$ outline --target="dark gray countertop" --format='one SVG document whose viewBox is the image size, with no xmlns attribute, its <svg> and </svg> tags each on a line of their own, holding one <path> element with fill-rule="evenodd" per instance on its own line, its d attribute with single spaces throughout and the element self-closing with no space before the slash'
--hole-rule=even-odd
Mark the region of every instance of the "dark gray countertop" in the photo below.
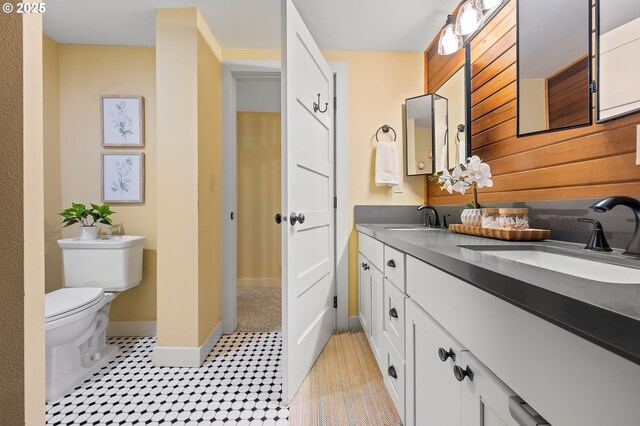
<svg viewBox="0 0 640 426">
<path fill-rule="evenodd" d="M 619 249 L 611 253 L 593 253 L 582 250 L 583 245 L 555 241 L 533 242 L 510 242 L 456 234 L 447 230 L 421 231 L 390 230 L 391 224 L 356 224 L 357 230 L 448 273 L 472 285 L 559 326 L 631 361 L 640 365 L 640 284 L 622 284 L 598 282 L 491 256 L 483 252 L 460 246 L 537 246 L 546 246 L 583 258 L 640 268 L 640 260 L 621 256 Z"/>
</svg>

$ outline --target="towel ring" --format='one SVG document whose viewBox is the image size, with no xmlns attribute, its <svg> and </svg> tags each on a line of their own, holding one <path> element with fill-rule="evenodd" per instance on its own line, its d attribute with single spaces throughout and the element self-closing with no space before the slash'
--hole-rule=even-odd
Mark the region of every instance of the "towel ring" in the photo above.
<svg viewBox="0 0 640 426">
<path fill-rule="evenodd" d="M 376 141 L 378 141 L 379 143 L 378 134 L 382 129 L 382 132 L 386 134 L 390 132 L 388 131 L 392 131 L 393 133 L 393 141 L 395 142 L 397 138 L 397 137 L 396 133 L 394 129 L 388 125 L 384 124 L 386 125 L 381 126 L 376 132 Z"/>
</svg>

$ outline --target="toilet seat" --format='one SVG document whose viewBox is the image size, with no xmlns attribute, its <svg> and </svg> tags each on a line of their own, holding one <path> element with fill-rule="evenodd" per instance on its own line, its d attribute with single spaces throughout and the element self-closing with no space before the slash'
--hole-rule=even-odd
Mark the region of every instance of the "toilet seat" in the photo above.
<svg viewBox="0 0 640 426">
<path fill-rule="evenodd" d="M 86 309 L 100 302 L 104 296 L 104 289 L 95 287 L 86 287 L 82 288 L 65 288 L 54 291 L 45 295 L 45 323 L 49 323 L 56 320 L 73 315 L 73 314 Z"/>
</svg>

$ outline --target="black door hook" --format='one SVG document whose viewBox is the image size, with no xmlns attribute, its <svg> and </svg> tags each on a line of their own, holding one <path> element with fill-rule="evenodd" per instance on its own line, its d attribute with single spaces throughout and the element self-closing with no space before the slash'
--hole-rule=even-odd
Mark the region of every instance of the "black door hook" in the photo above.
<svg viewBox="0 0 640 426">
<path fill-rule="evenodd" d="M 318 93 L 318 100 L 317 104 L 315 101 L 313 104 L 313 108 L 314 112 L 316 112 L 325 113 L 328 109 L 328 103 L 325 103 L 325 108 L 324 110 L 320 110 L 319 103 L 320 105 L 320 93 Z"/>
</svg>

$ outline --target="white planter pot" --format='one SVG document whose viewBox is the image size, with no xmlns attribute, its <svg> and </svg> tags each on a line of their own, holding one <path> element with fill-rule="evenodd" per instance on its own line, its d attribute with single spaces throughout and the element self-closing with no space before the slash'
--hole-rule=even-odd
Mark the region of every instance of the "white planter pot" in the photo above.
<svg viewBox="0 0 640 426">
<path fill-rule="evenodd" d="M 461 214 L 461 220 L 463 225 L 473 226 L 477 227 L 481 227 L 482 221 L 482 209 L 464 209 Z"/>
<path fill-rule="evenodd" d="M 88 240 L 97 239 L 98 227 L 96 226 L 93 226 L 89 227 L 80 227 L 79 238 L 81 240 Z"/>
</svg>

